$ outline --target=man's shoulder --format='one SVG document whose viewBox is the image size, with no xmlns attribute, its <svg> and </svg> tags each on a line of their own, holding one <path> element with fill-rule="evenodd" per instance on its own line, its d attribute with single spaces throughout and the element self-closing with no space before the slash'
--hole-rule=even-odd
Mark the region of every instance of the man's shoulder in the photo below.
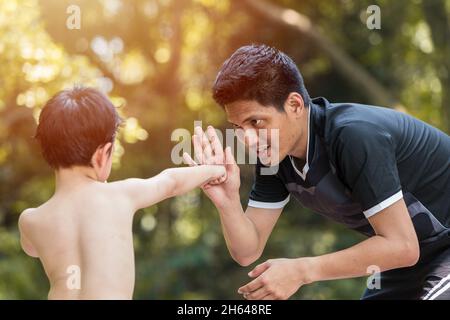
<svg viewBox="0 0 450 320">
<path fill-rule="evenodd" d="M 386 137 L 390 138 L 392 133 L 387 129 L 385 127 L 374 122 L 362 119 L 363 120 L 347 121 L 342 121 L 334 123 L 328 132 L 327 140 L 330 145 L 331 146 L 344 143 L 348 145 L 364 143 L 365 144 L 371 141 L 376 141 L 380 138 L 384 140 Z"/>
<path fill-rule="evenodd" d="M 354 124 L 360 125 L 369 124 L 376 125 L 384 122 L 388 118 L 394 117 L 399 113 L 396 111 L 388 108 L 370 105 L 355 103 L 330 103 L 326 109 L 326 120 L 330 128 L 336 128 L 350 126 Z"/>
<path fill-rule="evenodd" d="M 374 150 L 381 145 L 385 146 L 390 145 L 395 145 L 395 141 L 402 133 L 401 125 L 402 121 L 397 117 L 397 113 L 387 108 L 353 103 L 331 103 L 326 109 L 325 141 L 329 154 L 330 159 L 335 159 L 338 154 L 342 155 L 355 156 L 360 155 L 367 151 Z"/>
<path fill-rule="evenodd" d="M 406 115 L 401 112 L 385 107 L 355 103 L 331 103 L 327 101 L 324 107 L 324 126 L 326 139 L 331 145 L 341 139 L 348 140 L 348 139 L 357 141 L 372 136 L 379 134 L 384 135 L 394 135 L 401 129 L 399 124 L 403 123 L 403 119 Z"/>
</svg>

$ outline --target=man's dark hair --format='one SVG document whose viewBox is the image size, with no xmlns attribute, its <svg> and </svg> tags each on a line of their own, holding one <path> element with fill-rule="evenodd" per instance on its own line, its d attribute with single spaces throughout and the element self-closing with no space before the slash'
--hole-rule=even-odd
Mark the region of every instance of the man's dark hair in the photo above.
<svg viewBox="0 0 450 320">
<path fill-rule="evenodd" d="M 275 106 L 279 111 L 284 111 L 284 104 L 290 93 L 295 92 L 299 93 L 303 98 L 305 106 L 309 106 L 310 98 L 305 86 L 302 76 L 296 65 L 291 58 L 282 52 L 272 47 L 265 45 L 249 45 L 240 48 L 223 64 L 214 84 L 213 89 L 213 98 L 219 105 L 223 106 L 237 101 L 254 100 L 265 106 Z"/>
<path fill-rule="evenodd" d="M 39 124 L 35 136 L 40 143 L 43 156 L 52 168 L 56 169 L 77 166 L 91 166 L 91 158 L 97 148 L 114 141 L 117 130 L 122 121 L 114 106 L 108 98 L 100 92 L 92 88 L 76 87 L 58 93 L 48 101 L 42 110 L 39 119 Z"/>
</svg>

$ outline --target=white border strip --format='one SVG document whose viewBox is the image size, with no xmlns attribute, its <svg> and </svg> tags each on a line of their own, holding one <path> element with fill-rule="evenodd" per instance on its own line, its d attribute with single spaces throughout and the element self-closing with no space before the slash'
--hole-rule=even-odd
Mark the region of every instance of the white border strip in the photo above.
<svg viewBox="0 0 450 320">
<path fill-rule="evenodd" d="M 385 200 L 369 209 L 363 212 L 366 218 L 368 218 L 374 215 L 384 209 L 390 206 L 394 203 L 403 198 L 403 194 L 401 189 L 400 191 Z"/>
<path fill-rule="evenodd" d="M 271 209 L 278 209 L 282 208 L 288 203 L 290 199 L 290 195 L 288 195 L 288 196 L 285 200 L 278 202 L 272 202 L 274 203 L 269 202 L 265 202 L 255 201 L 251 199 L 249 201 L 248 206 L 256 208 Z"/>
<path fill-rule="evenodd" d="M 423 297 L 423 300 L 432 300 L 433 296 L 434 297 L 434 299 L 439 292 L 440 291 L 436 292 L 437 288 L 438 289 L 447 281 L 449 281 L 447 285 L 450 284 L 450 274 L 440 280 L 440 282 L 431 289 L 425 297 Z"/>
<path fill-rule="evenodd" d="M 447 283 L 447 284 L 432 296 L 427 300 L 434 300 L 439 296 L 441 295 L 450 288 L 450 282 Z"/>
</svg>

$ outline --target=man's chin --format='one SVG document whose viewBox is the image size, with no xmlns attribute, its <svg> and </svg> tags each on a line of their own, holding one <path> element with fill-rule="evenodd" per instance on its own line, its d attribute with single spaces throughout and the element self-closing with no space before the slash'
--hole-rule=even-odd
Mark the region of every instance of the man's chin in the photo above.
<svg viewBox="0 0 450 320">
<path fill-rule="evenodd" d="M 267 167 L 271 167 L 278 166 L 283 159 L 288 155 L 286 154 L 281 154 L 277 152 L 272 153 L 272 147 L 268 153 L 269 154 L 258 154 L 258 158 L 261 163 Z"/>
<path fill-rule="evenodd" d="M 279 159 L 272 159 L 272 157 L 268 157 L 258 156 L 258 157 L 260 161 L 264 166 L 271 167 L 279 165 L 280 162 Z"/>
</svg>

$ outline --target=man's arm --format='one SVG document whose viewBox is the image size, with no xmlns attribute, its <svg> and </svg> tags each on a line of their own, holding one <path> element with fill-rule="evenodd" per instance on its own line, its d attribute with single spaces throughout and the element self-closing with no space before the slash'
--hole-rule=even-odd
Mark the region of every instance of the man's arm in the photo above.
<svg viewBox="0 0 450 320">
<path fill-rule="evenodd" d="M 315 281 L 355 277 L 367 275 L 369 266 L 377 266 L 382 271 L 398 268 L 411 266 L 416 264 L 420 255 L 420 248 L 415 230 L 403 199 L 401 199 L 392 205 L 376 214 L 368 219 L 370 223 L 375 231 L 376 235 L 350 248 L 333 253 L 317 257 L 312 260 L 314 266 L 311 275 L 311 280 Z"/>
<path fill-rule="evenodd" d="M 369 267 L 376 266 L 382 271 L 414 265 L 419 260 L 420 251 L 417 236 L 403 199 L 401 199 L 368 219 L 375 231 L 376 235 L 347 249 L 321 256 L 292 259 L 281 259 L 269 260 L 256 267 L 248 274 L 255 279 L 238 290 L 248 299 L 287 299 L 299 289 L 302 285 L 324 280 L 347 278 L 363 276 L 367 276 L 370 271 Z"/>
<path fill-rule="evenodd" d="M 203 166 L 176 168 L 166 169 L 159 174 L 149 179 L 141 179 L 133 178 L 113 183 L 119 187 L 122 192 L 129 198 L 135 210 L 147 207 L 168 198 L 183 194 L 210 181 L 223 177 L 226 173 L 224 166 L 212 165 L 204 165 Z"/>
<path fill-rule="evenodd" d="M 268 239 L 283 209 L 266 209 L 250 207 L 244 212 L 239 199 L 237 199 L 225 207 L 218 207 L 224 236 L 228 249 L 233 259 L 242 266 L 248 266 L 257 260 L 261 255 L 264 249 Z"/>
</svg>

